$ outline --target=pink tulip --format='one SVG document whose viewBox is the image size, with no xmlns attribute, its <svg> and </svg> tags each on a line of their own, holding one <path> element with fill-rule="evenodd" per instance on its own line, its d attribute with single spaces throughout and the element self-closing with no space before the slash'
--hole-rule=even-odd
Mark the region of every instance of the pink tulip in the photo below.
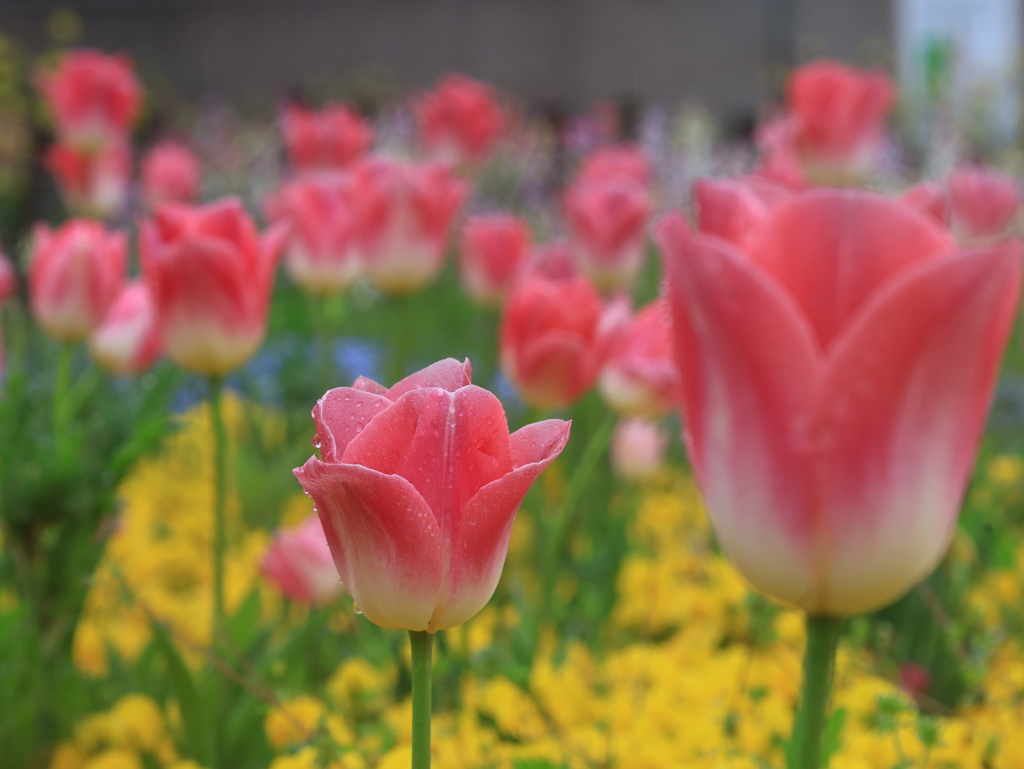
<svg viewBox="0 0 1024 769">
<path fill-rule="evenodd" d="M 612 435 L 609 451 L 612 468 L 618 478 L 628 482 L 642 483 L 653 479 L 662 467 L 668 442 L 668 435 L 657 423 L 638 418 L 627 418 L 619 421 Z"/>
<path fill-rule="evenodd" d="M 142 280 L 136 280 L 126 284 L 107 312 L 102 322 L 91 335 L 90 349 L 94 359 L 104 369 L 115 375 L 138 375 L 149 369 L 163 353 L 163 345 L 158 326 L 156 310 L 150 289 Z"/>
<path fill-rule="evenodd" d="M 355 109 L 343 104 L 333 104 L 316 111 L 292 104 L 285 107 L 281 119 L 281 128 L 290 163 L 296 172 L 339 171 L 347 168 L 367 152 L 373 142 L 373 132 L 361 115 Z"/>
<path fill-rule="evenodd" d="M 463 287 L 472 298 L 484 304 L 499 304 L 507 293 L 514 278 L 528 260 L 531 243 L 530 230 L 525 222 L 512 215 L 497 214 L 476 217 L 468 221 L 463 230 L 460 266 L 460 276 Z"/>
<path fill-rule="evenodd" d="M 984 425 L 1003 350 L 1016 313 L 1022 268 L 1018 242 L 963 252 L 933 220 L 895 201 L 865 192 L 822 190 L 802 194 L 776 208 L 749 249 L 742 250 L 720 238 L 690 232 L 680 216 L 668 216 L 657 235 L 665 254 L 688 448 L 722 547 L 752 584 L 772 597 L 818 614 L 847 615 L 870 611 L 891 602 L 931 572 L 948 545 Z"/>
<path fill-rule="evenodd" d="M 646 152 L 639 146 L 625 144 L 601 148 L 593 152 L 585 158 L 577 174 L 577 181 L 581 183 L 612 178 L 627 178 L 646 187 L 651 184 L 653 177 L 652 164 Z"/>
<path fill-rule="evenodd" d="M 964 245 L 979 245 L 997 241 L 1008 236 L 1020 214 L 1022 199 L 1020 187 L 1013 177 L 981 166 L 969 166 L 958 169 L 950 175 L 948 182 L 951 218 L 954 234 Z"/>
<path fill-rule="evenodd" d="M 18 280 L 14 265 L 10 259 L 0 250 L 0 304 L 14 296 L 18 288 Z"/>
<path fill-rule="evenodd" d="M 412 375 L 389 389 L 361 377 L 353 386 L 331 390 L 318 402 L 313 413 L 317 426 L 315 442 L 323 460 L 312 457 L 294 474 L 314 500 L 340 576 L 365 618 L 383 627 L 435 632 L 467 621 L 491 598 L 501 573 L 514 517 L 533 480 L 559 455 L 569 437 L 569 423 L 554 419 L 529 425 L 509 436 L 503 407 L 494 395 L 470 383 L 470 366 L 448 358 Z"/>
<path fill-rule="evenodd" d="M 602 289 L 625 289 L 631 285 L 642 266 L 645 253 L 647 222 L 654 206 L 646 188 L 635 181 L 622 177 L 609 178 L 576 183 L 565 193 L 564 204 L 566 222 L 572 236 L 578 267 Z"/>
<path fill-rule="evenodd" d="M 610 349 L 617 341 L 628 319 L 628 309 L 619 301 L 605 307 L 595 289 L 584 277 L 552 279 L 535 269 L 525 274 L 514 284 L 504 308 L 500 338 L 500 359 L 503 372 L 513 382 L 524 402 L 540 408 L 563 408 L 572 404 L 593 386 Z"/>
<path fill-rule="evenodd" d="M 795 147 L 800 128 L 798 121 L 794 116 L 783 116 L 769 121 L 758 127 L 755 133 L 755 142 L 760 152 L 758 164 L 752 172 L 752 176 L 773 182 L 791 190 L 801 190 L 809 184 L 799 153 Z"/>
<path fill-rule="evenodd" d="M 679 375 L 673 357 L 671 339 L 671 319 L 666 301 L 658 300 L 641 310 L 628 325 L 611 351 L 600 375 L 599 388 L 606 403 L 624 416 L 655 418 L 669 414 L 678 404 Z"/>
<path fill-rule="evenodd" d="M 275 534 L 274 540 L 263 557 L 260 568 L 263 575 L 277 586 L 285 596 L 298 603 L 324 606 L 333 602 L 341 593 L 343 589 L 323 527 L 318 516 L 314 514 L 294 529 L 279 529 Z"/>
<path fill-rule="evenodd" d="M 944 189 L 934 182 L 924 181 L 906 190 L 899 198 L 902 202 L 930 216 L 941 225 L 948 226 L 950 214 L 949 199 Z"/>
<path fill-rule="evenodd" d="M 127 263 L 127 239 L 122 231 L 109 231 L 101 224 L 94 221 L 76 219 L 67 221 L 53 232 L 44 224 L 37 225 L 34 232 L 28 277 L 31 308 L 36 319 L 49 336 L 64 342 L 84 340 L 99 325 L 121 290 L 126 279 Z"/>
<path fill-rule="evenodd" d="M 95 151 L 122 142 L 134 123 L 141 105 L 142 89 L 134 73 L 130 59 L 123 55 L 107 55 L 94 50 L 78 49 L 64 54 L 53 72 L 43 74 L 40 79 L 40 87 L 54 121 L 56 132 L 62 143 L 73 146 L 81 151 Z"/>
<path fill-rule="evenodd" d="M 164 140 L 150 149 L 143 158 L 141 166 L 141 180 L 143 195 L 148 207 L 152 209 L 166 202 L 190 203 L 197 197 L 200 181 L 200 169 L 198 159 L 187 147 L 173 140 Z"/>
<path fill-rule="evenodd" d="M 56 180 L 67 209 L 77 215 L 105 218 L 111 218 L 124 208 L 131 176 L 131 152 L 127 142 L 117 142 L 95 151 L 82 151 L 70 145 L 54 144 L 46 154 L 45 163 Z"/>
<path fill-rule="evenodd" d="M 450 226 L 466 195 L 467 189 L 445 166 L 437 164 L 409 165 L 382 158 L 374 158 L 360 164 L 352 174 L 356 236 L 365 275 L 370 283 L 385 294 L 408 294 L 420 289 L 436 278 L 443 264 Z"/>
<path fill-rule="evenodd" d="M 208 375 L 224 375 L 241 365 L 258 349 L 264 337 L 274 273 L 286 231 L 277 225 L 261 237 L 239 199 L 225 198 L 201 207 L 165 203 L 140 229 L 140 247 L 143 270 L 153 294 L 161 331 L 169 357 L 185 369 Z"/>
<path fill-rule="evenodd" d="M 460 75 L 451 75 L 440 82 L 433 91 L 423 95 L 417 106 L 421 142 L 435 160 L 457 165 L 480 161 L 492 148 L 503 130 L 504 118 L 494 93 L 489 86 Z"/>
<path fill-rule="evenodd" d="M 282 188 L 271 205 L 271 219 L 289 225 L 289 233 L 284 258 L 285 269 L 291 279 L 304 290 L 313 295 L 322 296 L 340 293 L 351 287 L 360 272 L 360 264 L 354 237 L 353 205 L 350 187 L 345 177 L 322 175 L 314 177 L 301 177 Z"/>
<path fill-rule="evenodd" d="M 697 208 L 699 228 L 703 233 L 715 235 L 729 241 L 742 248 L 747 248 L 756 237 L 760 227 L 774 209 L 793 195 L 790 189 L 766 179 L 753 176 L 747 177 L 708 179 L 699 180 L 694 186 L 694 196 Z"/>
<path fill-rule="evenodd" d="M 579 276 L 572 244 L 565 240 L 555 240 L 536 245 L 529 257 L 529 263 L 537 270 L 547 277 L 558 280 L 571 278 Z"/>
</svg>

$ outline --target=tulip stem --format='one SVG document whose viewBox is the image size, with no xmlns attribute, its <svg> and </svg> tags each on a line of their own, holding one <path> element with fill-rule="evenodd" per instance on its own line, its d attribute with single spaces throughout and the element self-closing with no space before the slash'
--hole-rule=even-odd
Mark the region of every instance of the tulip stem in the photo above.
<svg viewBox="0 0 1024 769">
<path fill-rule="evenodd" d="M 57 368 L 54 387 L 53 406 L 54 438 L 58 458 L 63 459 L 65 452 L 65 444 L 67 439 L 70 401 L 71 371 L 71 366 L 74 348 L 71 343 L 65 342 L 61 346 L 57 364 Z"/>
<path fill-rule="evenodd" d="M 412 657 L 412 703 L 413 707 L 412 750 L 412 769 L 429 769 L 431 762 L 431 677 L 433 634 L 426 631 L 410 631 L 410 637 Z"/>
<path fill-rule="evenodd" d="M 225 505 L 226 497 L 227 471 L 227 439 L 222 409 L 223 380 L 218 376 L 212 376 L 210 380 L 210 411 L 214 442 L 214 525 L 213 558 L 214 594 L 213 637 L 221 630 L 224 619 L 224 560 L 226 545 Z"/>
<path fill-rule="evenodd" d="M 822 741 L 827 721 L 827 706 L 832 683 L 836 653 L 842 629 L 842 618 L 808 614 L 806 618 L 807 638 L 803 669 L 804 678 L 799 711 L 795 720 L 791 745 L 792 769 L 819 769 L 821 765 L 821 753 Z"/>
</svg>

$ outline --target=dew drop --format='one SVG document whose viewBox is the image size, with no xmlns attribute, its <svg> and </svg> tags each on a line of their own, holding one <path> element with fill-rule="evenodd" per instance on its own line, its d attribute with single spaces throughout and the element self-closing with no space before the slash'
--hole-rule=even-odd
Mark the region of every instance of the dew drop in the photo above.
<svg viewBox="0 0 1024 769">
<path fill-rule="evenodd" d="M 358 615 L 362 615 L 363 612 L 359 609 L 358 605 L 354 603 L 353 606 L 354 613 Z"/>
<path fill-rule="evenodd" d="M 323 444 L 319 441 L 315 441 L 314 444 L 313 444 L 316 449 L 321 449 L 322 445 Z"/>
<path fill-rule="evenodd" d="M 468 521 L 469 525 L 473 526 L 477 525 L 477 517 L 473 516 Z"/>
</svg>

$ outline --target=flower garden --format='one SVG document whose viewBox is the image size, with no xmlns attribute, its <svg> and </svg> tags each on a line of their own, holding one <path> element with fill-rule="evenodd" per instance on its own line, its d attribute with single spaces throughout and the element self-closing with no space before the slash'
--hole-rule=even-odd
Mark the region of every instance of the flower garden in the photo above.
<svg viewBox="0 0 1024 769">
<path fill-rule="evenodd" d="M 0 419 L 0 766 L 15 769 L 748 769 L 1008 769 L 1024 765 L 1024 356 L 1019 338 L 1021 192 L 1014 153 L 966 153 L 944 167 L 914 151 L 892 114 L 900 98 L 890 76 L 825 59 L 793 70 L 783 106 L 746 141 L 724 137 L 710 114 L 691 106 L 671 119 L 652 110 L 631 138 L 600 108 L 556 123 L 489 85 L 460 75 L 371 106 L 288 98 L 263 122 L 214 107 L 162 123 L 132 61 L 117 53 L 70 47 L 31 62 L 0 38 L 0 114 L 8 171 L 0 177 L 2 376 Z"/>
</svg>

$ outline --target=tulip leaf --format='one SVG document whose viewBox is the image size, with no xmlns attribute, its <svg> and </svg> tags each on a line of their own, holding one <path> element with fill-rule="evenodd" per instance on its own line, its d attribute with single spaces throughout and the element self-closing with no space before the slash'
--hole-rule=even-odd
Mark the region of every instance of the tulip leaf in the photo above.
<svg viewBox="0 0 1024 769">
<path fill-rule="evenodd" d="M 153 633 L 153 642 L 163 657 L 167 666 L 172 690 L 178 702 L 188 750 L 191 756 L 201 763 L 209 763 L 212 735 L 210 731 L 210 720 L 207 716 L 204 702 L 188 669 L 166 631 L 159 623 L 154 621 L 151 625 Z"/>
</svg>

